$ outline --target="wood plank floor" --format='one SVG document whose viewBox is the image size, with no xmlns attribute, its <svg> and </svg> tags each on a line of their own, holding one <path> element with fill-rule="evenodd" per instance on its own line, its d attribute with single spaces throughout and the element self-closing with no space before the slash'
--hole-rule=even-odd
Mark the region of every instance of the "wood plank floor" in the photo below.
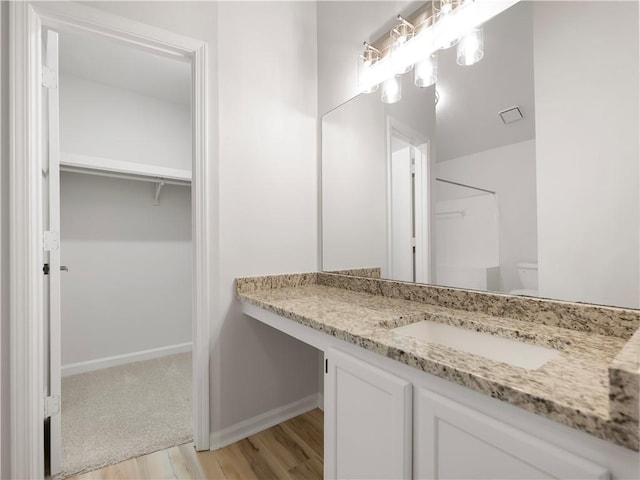
<svg viewBox="0 0 640 480">
<path fill-rule="evenodd" d="M 183 479 L 219 479 L 242 480 L 293 479 L 323 479 L 323 411 L 316 409 L 217 451 L 196 452 L 192 444 L 186 444 L 128 460 L 102 469 L 69 478 L 75 480 L 139 479 L 144 480 Z"/>
</svg>

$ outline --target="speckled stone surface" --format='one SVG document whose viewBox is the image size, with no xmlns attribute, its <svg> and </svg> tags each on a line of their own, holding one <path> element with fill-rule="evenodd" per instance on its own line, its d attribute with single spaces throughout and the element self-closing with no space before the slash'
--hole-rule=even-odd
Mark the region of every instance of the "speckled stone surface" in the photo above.
<svg viewBox="0 0 640 480">
<path fill-rule="evenodd" d="M 237 279 L 236 287 L 239 299 L 377 353 L 625 447 L 638 451 L 638 375 L 640 348 L 640 333 L 630 330 L 640 324 L 638 311 L 509 296 L 322 273 Z M 393 332 L 392 328 L 421 320 L 431 320 L 556 349 L 560 354 L 536 370 L 528 370 Z M 436 304 L 442 298 L 444 305 Z"/>
<path fill-rule="evenodd" d="M 545 299 L 486 292 L 466 290 L 437 286 L 325 273 L 318 273 L 318 284 L 394 298 L 399 298 L 412 301 L 473 312 L 480 312 L 499 317 L 504 317 L 604 335 L 629 339 L 640 326 L 640 311 L 613 307 L 607 307 Z"/>
<path fill-rule="evenodd" d="M 381 278 L 381 267 L 372 267 L 370 268 L 358 268 L 342 270 L 329 271 L 327 273 L 356 276 L 362 277 L 375 278 Z"/>
<path fill-rule="evenodd" d="M 301 273 L 299 274 L 288 274 L 264 276 L 240 278 L 236 279 L 236 293 L 245 293 L 259 290 L 279 288 L 303 286 L 317 283 L 317 273 Z"/>
</svg>

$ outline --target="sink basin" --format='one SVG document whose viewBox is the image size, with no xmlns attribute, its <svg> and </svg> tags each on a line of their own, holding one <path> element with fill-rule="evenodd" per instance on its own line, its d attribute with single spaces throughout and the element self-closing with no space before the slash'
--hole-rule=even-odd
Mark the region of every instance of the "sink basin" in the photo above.
<svg viewBox="0 0 640 480">
<path fill-rule="evenodd" d="M 416 338 L 432 343 L 439 344 L 468 353 L 485 357 L 489 359 L 530 370 L 539 368 L 559 354 L 557 350 L 514 340 L 468 329 L 430 321 L 421 321 L 390 330 L 398 335 Z"/>
</svg>

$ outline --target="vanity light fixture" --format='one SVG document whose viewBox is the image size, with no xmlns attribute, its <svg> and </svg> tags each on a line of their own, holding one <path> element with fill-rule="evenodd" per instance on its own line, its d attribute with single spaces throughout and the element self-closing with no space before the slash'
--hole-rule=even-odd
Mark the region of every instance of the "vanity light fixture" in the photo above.
<svg viewBox="0 0 640 480">
<path fill-rule="evenodd" d="M 365 42 L 365 48 L 359 59 L 358 86 L 360 92 L 369 93 L 377 90 L 379 85 L 383 83 L 383 102 L 400 98 L 400 79 L 395 77 L 410 71 L 415 66 L 414 82 L 419 87 L 426 87 L 434 84 L 437 80 L 437 50 L 458 44 L 457 55 L 457 63 L 461 65 L 473 65 L 482 59 L 484 54 L 483 33 L 481 25 L 518 2 L 520 0 L 431 0 L 407 18 L 397 16 L 398 22 L 386 36 L 371 44 Z"/>
</svg>

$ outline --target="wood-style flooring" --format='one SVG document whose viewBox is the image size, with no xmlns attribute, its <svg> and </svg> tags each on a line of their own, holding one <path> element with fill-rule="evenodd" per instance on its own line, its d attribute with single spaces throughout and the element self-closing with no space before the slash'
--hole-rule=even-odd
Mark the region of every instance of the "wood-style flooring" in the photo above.
<svg viewBox="0 0 640 480">
<path fill-rule="evenodd" d="M 144 480 L 179 479 L 227 479 L 231 480 L 304 479 L 323 479 L 323 411 L 316 409 L 216 451 L 196 452 L 192 444 L 186 444 L 128 460 L 102 469 L 69 478 L 76 480 L 136 479 Z"/>
</svg>

